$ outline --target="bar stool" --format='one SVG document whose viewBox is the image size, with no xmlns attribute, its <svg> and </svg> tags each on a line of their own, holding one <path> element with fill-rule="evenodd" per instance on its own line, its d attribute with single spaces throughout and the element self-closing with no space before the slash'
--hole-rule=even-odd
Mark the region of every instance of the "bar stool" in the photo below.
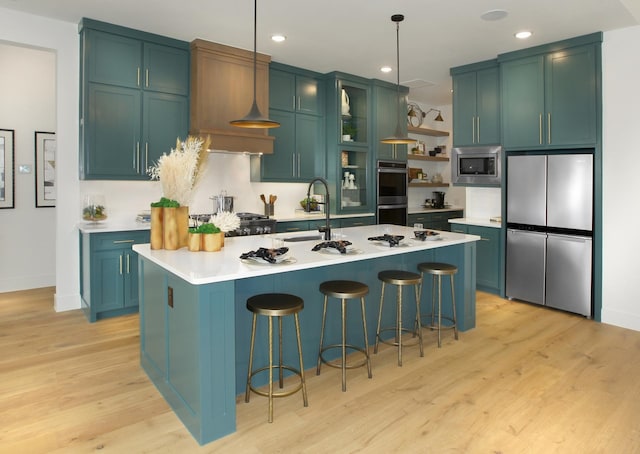
<svg viewBox="0 0 640 454">
<path fill-rule="evenodd" d="M 249 402 L 250 392 L 252 391 L 259 395 L 269 397 L 269 422 L 273 422 L 273 398 L 289 396 L 302 389 L 304 407 L 308 406 L 301 342 L 298 313 L 304 308 L 304 300 L 294 295 L 279 293 L 269 293 L 252 296 L 247 300 L 246 307 L 253 314 L 247 382 L 245 397 L 245 402 Z M 283 364 L 282 347 L 282 317 L 293 314 L 295 322 L 299 361 L 299 369 Z M 268 316 L 269 365 L 252 371 L 257 315 Z M 279 375 L 279 387 L 283 389 L 283 370 L 289 370 L 300 377 L 300 383 L 292 390 L 274 393 L 273 388 L 273 369 L 278 369 Z M 267 392 L 254 388 L 251 383 L 253 376 L 265 370 L 269 370 L 269 388 Z M 273 365 L 273 317 L 278 318 L 279 350 L 278 365 Z"/>
<path fill-rule="evenodd" d="M 430 329 L 437 329 L 438 335 L 438 347 L 441 348 L 441 329 L 453 329 L 455 338 L 458 341 L 458 334 L 456 314 L 454 283 L 454 276 L 459 269 L 455 266 L 450 264 L 437 262 L 426 262 L 418 264 L 418 269 L 423 277 L 425 273 L 432 275 L 432 304 L 430 313 L 421 315 L 421 317 L 431 317 Z M 442 276 L 449 276 L 451 288 L 452 317 L 442 316 Z M 438 290 L 437 323 L 434 325 L 435 305 L 436 278 Z M 451 325 L 442 325 L 442 319 L 451 323 Z M 422 293 L 422 288 L 420 288 L 420 296 Z"/>
<path fill-rule="evenodd" d="M 377 353 L 380 340 L 384 343 L 398 347 L 398 366 L 402 366 L 402 332 L 410 332 L 418 335 L 418 343 L 421 357 L 424 356 L 421 327 L 419 287 L 422 281 L 421 275 L 412 272 L 401 270 L 386 270 L 378 273 L 378 278 L 382 283 L 381 295 L 374 353 Z M 416 323 L 417 329 L 413 331 L 402 327 L 402 287 L 414 284 L 416 304 Z M 385 284 L 397 285 L 396 312 L 396 327 L 381 328 L 381 323 L 384 299 Z M 395 330 L 395 341 L 390 341 L 381 338 L 381 332 Z"/>
<path fill-rule="evenodd" d="M 321 283 L 319 287 L 319 291 L 324 294 L 324 299 L 322 323 L 316 373 L 319 375 L 321 370 L 321 365 L 323 362 L 331 367 L 342 369 L 342 391 L 346 392 L 346 369 L 350 369 L 360 367 L 367 365 L 368 377 L 372 379 L 371 364 L 368 349 L 368 345 L 365 312 L 365 296 L 369 291 L 368 285 L 359 282 L 344 280 L 335 280 Z M 354 299 L 360 298 L 363 331 L 364 335 L 364 348 L 346 343 L 346 304 L 348 299 Z M 341 344 L 335 344 L 324 346 L 324 338 L 326 321 L 327 303 L 329 297 L 341 299 L 342 340 Z M 356 363 L 351 364 L 347 364 L 346 357 L 347 348 L 364 353 L 364 359 Z M 336 348 L 341 348 L 341 359 L 340 363 L 326 361 L 323 355 L 324 352 Z"/>
</svg>

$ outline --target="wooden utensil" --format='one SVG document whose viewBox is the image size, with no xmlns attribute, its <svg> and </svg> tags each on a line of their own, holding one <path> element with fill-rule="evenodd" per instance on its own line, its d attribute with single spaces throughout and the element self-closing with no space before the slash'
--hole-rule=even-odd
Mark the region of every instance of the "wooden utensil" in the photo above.
<svg viewBox="0 0 640 454">
<path fill-rule="evenodd" d="M 261 202 L 262 200 L 265 205 L 267 203 L 266 200 L 266 199 L 264 194 L 260 194 L 260 195 Z"/>
</svg>

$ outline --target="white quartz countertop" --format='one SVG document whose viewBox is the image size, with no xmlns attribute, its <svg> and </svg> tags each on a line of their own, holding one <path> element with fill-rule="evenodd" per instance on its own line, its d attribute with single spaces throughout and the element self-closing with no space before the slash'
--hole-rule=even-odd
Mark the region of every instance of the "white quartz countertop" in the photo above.
<svg viewBox="0 0 640 454">
<path fill-rule="evenodd" d="M 150 230 L 150 223 L 138 222 L 134 219 L 127 221 L 129 220 L 112 221 L 108 220 L 96 223 L 86 222 L 82 222 L 78 223 L 78 229 L 83 233 L 102 233 L 137 230 Z"/>
<path fill-rule="evenodd" d="M 461 224 L 478 226 L 487 227 L 497 228 L 501 228 L 502 226 L 501 222 L 491 221 L 490 219 L 482 218 L 454 218 L 448 220 L 449 223 L 454 224 Z"/>
<path fill-rule="evenodd" d="M 426 213 L 450 212 L 451 211 L 462 211 L 465 209 L 461 207 L 455 207 L 453 206 L 440 209 L 424 207 L 425 206 L 411 206 L 408 209 L 408 214 Z"/>
<path fill-rule="evenodd" d="M 342 254 L 327 249 L 316 252 L 311 250 L 313 246 L 324 241 L 322 238 L 297 242 L 282 242 L 284 238 L 318 235 L 316 231 L 233 237 L 225 238 L 225 245 L 220 252 L 190 252 L 185 248 L 174 251 L 166 250 L 151 250 L 149 244 L 134 245 L 132 249 L 145 258 L 192 284 L 197 285 L 233 280 L 319 267 L 335 264 L 351 262 L 471 242 L 480 240 L 479 236 L 440 231 L 440 240 L 432 241 L 420 241 L 414 239 L 413 228 L 391 225 L 372 225 L 337 229 L 332 231 L 335 238 L 347 240 L 352 243 L 353 252 Z M 277 264 L 259 263 L 240 259 L 240 254 L 261 248 L 283 247 L 289 247 L 287 255 L 289 259 Z M 399 246 L 391 247 L 386 244 L 370 241 L 366 238 L 385 235 L 405 235 Z"/>
</svg>

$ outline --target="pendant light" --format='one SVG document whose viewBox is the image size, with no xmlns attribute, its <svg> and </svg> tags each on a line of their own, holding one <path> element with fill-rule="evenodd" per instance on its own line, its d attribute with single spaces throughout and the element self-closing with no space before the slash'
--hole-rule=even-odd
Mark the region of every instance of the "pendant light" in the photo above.
<svg viewBox="0 0 640 454">
<path fill-rule="evenodd" d="M 253 128 L 262 129 L 279 127 L 280 123 L 263 116 L 258 107 L 257 102 L 257 49 L 256 39 L 257 31 L 257 0 L 254 0 L 254 42 L 253 65 L 253 75 L 254 79 L 253 90 L 253 104 L 248 114 L 241 119 L 230 121 L 230 124 L 237 127 L 246 128 Z"/>
<path fill-rule="evenodd" d="M 399 23 L 404 20 L 404 16 L 400 14 L 395 14 L 391 16 L 391 20 L 396 23 L 396 43 L 397 65 L 397 124 L 395 134 L 392 136 L 381 139 L 381 143 L 392 144 L 396 145 L 399 144 L 408 144 L 416 142 L 416 140 L 402 134 L 400 118 L 400 86 L 399 63 Z"/>
</svg>

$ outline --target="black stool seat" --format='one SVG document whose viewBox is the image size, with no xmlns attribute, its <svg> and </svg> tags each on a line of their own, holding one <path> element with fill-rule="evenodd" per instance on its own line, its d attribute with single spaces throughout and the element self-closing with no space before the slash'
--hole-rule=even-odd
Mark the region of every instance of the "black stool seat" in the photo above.
<svg viewBox="0 0 640 454">
<path fill-rule="evenodd" d="M 366 365 L 368 370 L 368 378 L 372 377 L 370 357 L 368 350 L 368 345 L 365 312 L 365 305 L 364 296 L 368 294 L 369 288 L 367 285 L 356 281 L 340 280 L 322 282 L 318 290 L 325 295 L 324 299 L 322 324 L 316 374 L 320 375 L 321 364 L 324 363 L 331 367 L 342 369 L 342 392 L 346 391 L 346 369 L 352 369 Z M 346 303 L 348 299 L 354 299 L 360 297 L 363 332 L 364 336 L 364 348 L 346 342 Z M 327 303 L 329 297 L 341 299 L 342 340 L 340 344 L 324 345 L 324 338 L 326 321 Z M 341 359 L 339 363 L 327 361 L 322 354 L 330 349 L 335 349 L 338 348 L 341 350 Z M 364 355 L 364 360 L 355 363 L 347 364 L 346 355 L 346 349 L 358 351 Z"/>
<path fill-rule="evenodd" d="M 291 395 L 298 391 L 302 390 L 304 407 L 308 406 L 301 341 L 299 319 L 298 314 L 304 307 L 303 299 L 294 295 L 282 293 L 268 293 L 253 296 L 247 299 L 246 308 L 253 313 L 249 361 L 245 397 L 245 402 L 249 402 L 251 391 L 259 395 L 269 397 L 269 422 L 273 422 L 273 398 L 282 397 Z M 289 315 L 294 315 L 298 353 L 299 369 L 283 364 L 283 351 L 282 318 Z M 258 315 L 268 316 L 268 333 L 269 365 L 253 370 L 253 362 L 257 319 Z M 273 372 L 275 368 L 279 374 L 279 387 L 284 388 L 284 370 L 288 370 L 300 378 L 300 383 L 290 391 L 274 392 L 273 387 Z M 254 387 L 252 383 L 252 377 L 263 371 L 269 371 L 268 391 L 263 391 Z M 273 318 L 278 319 L 278 363 L 274 366 L 273 323 Z"/>
<path fill-rule="evenodd" d="M 247 301 L 246 306 L 248 310 L 259 315 L 272 316 L 276 317 L 290 315 L 301 311 L 304 307 L 304 301 L 299 297 L 294 295 L 281 293 L 270 293 L 266 294 L 261 294 L 250 297 Z"/>
<path fill-rule="evenodd" d="M 417 342 L 419 346 L 420 356 L 424 356 L 423 349 L 420 314 L 420 289 L 423 275 L 404 270 L 383 270 L 378 273 L 378 278 L 382 283 L 376 338 L 374 353 L 378 351 L 379 342 L 397 346 L 398 350 L 398 366 L 402 366 L 402 332 L 408 332 L 418 336 Z M 402 327 L 402 288 L 413 284 L 416 304 L 416 320 L 415 318 L 416 329 L 412 330 Z M 385 284 L 394 285 L 397 287 L 396 295 L 396 324 L 392 327 L 385 327 L 381 328 L 381 324 L 384 302 Z M 383 339 L 381 334 L 386 331 L 394 331 L 394 340 Z"/>
<path fill-rule="evenodd" d="M 403 270 L 386 270 L 378 273 L 378 279 L 384 282 L 389 284 L 402 286 L 405 285 L 415 285 L 421 283 L 421 276 L 416 273 Z"/>
<path fill-rule="evenodd" d="M 429 328 L 437 330 L 438 340 L 438 347 L 441 347 L 441 331 L 444 329 L 453 329 L 455 339 L 458 339 L 457 321 L 456 314 L 455 300 L 454 277 L 458 270 L 456 266 L 451 264 L 439 262 L 425 262 L 417 264 L 417 267 L 421 275 L 428 274 L 432 275 L 432 291 L 431 312 L 428 314 L 421 314 L 420 318 L 430 318 Z M 452 317 L 442 315 L 442 276 L 449 276 L 451 292 Z M 436 286 L 438 291 L 437 306 L 437 310 L 436 307 Z M 420 288 L 420 295 L 422 295 L 422 288 Z M 448 323 L 450 324 L 443 324 L 443 320 Z M 434 320 L 437 316 L 437 321 Z"/>
</svg>

